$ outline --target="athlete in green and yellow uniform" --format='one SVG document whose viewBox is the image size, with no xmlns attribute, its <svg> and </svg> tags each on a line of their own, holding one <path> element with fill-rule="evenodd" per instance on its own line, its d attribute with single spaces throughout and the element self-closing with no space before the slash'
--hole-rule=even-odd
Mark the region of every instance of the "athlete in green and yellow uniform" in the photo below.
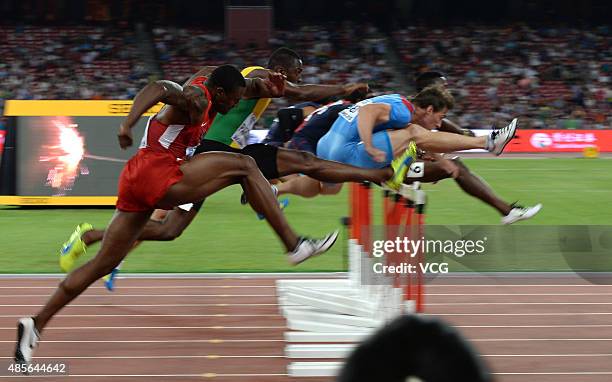
<svg viewBox="0 0 612 382">
<path fill-rule="evenodd" d="M 241 148 L 246 146 L 249 133 L 271 102 L 271 98 L 261 98 L 257 99 L 242 99 L 234 108 L 231 112 L 224 115 L 219 115 L 211 126 L 205 137 L 207 140 L 211 140 L 235 147 Z M 244 69 L 240 72 L 247 78 L 254 70 L 265 71 L 265 68 L 258 66 L 252 66 Z"/>
</svg>

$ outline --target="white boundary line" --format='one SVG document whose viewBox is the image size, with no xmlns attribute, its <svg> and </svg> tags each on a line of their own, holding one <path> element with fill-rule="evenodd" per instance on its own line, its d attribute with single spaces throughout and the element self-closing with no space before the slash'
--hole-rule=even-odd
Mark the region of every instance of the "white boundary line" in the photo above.
<svg viewBox="0 0 612 382">
<path fill-rule="evenodd" d="M 120 278 L 149 279 L 196 279 L 219 278 L 242 278 L 247 279 L 270 278 L 326 278 L 331 277 L 344 278 L 348 276 L 348 272 L 278 272 L 258 273 L 255 272 L 251 273 L 122 273 Z M 436 275 L 436 279 L 471 278 L 492 278 L 499 277 L 501 278 L 532 277 L 544 278 L 573 277 L 581 280 L 581 276 L 608 277 L 612 277 L 612 272 L 592 272 L 588 271 L 582 272 L 576 271 L 558 272 L 560 271 L 548 272 L 542 272 L 518 271 L 516 272 L 488 272 L 484 273 L 474 272 L 458 272 Z M 51 278 L 63 278 L 67 275 L 63 273 L 57 273 L 11 274 L 5 273 L 0 275 L 0 279 L 11 279 L 34 278 L 40 279 Z"/>
<path fill-rule="evenodd" d="M 261 377 L 287 377 L 287 374 L 233 374 L 211 373 L 202 373 L 200 374 L 71 374 L 63 375 L 59 374 L 53 375 L 34 375 L 26 376 L 18 375 L 20 376 L 12 375 L 13 376 L 0 375 L 0 378 L 78 378 L 201 378 L 235 378 L 242 377 L 246 378 Z"/>
<path fill-rule="evenodd" d="M 267 342 L 284 343 L 285 339 L 211 339 L 201 339 L 199 340 L 41 340 L 41 343 L 138 343 L 136 344 L 143 343 L 210 343 L 214 344 L 231 343 L 239 343 L 243 342 L 252 343 L 265 343 Z M 9 343 L 14 344 L 16 340 L 0 340 L 0 343 Z"/>
<path fill-rule="evenodd" d="M 85 298 L 100 298 L 139 297 L 221 297 L 225 298 L 244 297 L 267 297 L 276 298 L 278 294 L 121 294 L 117 293 L 99 294 L 90 294 L 84 293 L 78 297 Z M 612 296 L 612 292 L 608 293 L 603 292 L 601 293 L 470 293 L 469 296 Z M 0 294 L 0 298 L 49 297 L 49 294 Z M 428 293 L 427 296 L 466 296 L 466 293 Z"/>
<path fill-rule="evenodd" d="M 125 279 L 129 278 L 138 279 L 192 279 L 241 278 L 248 279 L 271 278 L 341 278 L 349 276 L 347 272 L 280 272 L 278 273 L 122 273 L 120 278 Z M 59 278 L 65 278 L 67 274 L 61 273 L 19 274 L 6 274 L 0 274 L 0 279 L 17 279 L 32 278 L 36 279 Z"/>
<path fill-rule="evenodd" d="M 61 315 L 53 316 L 57 318 L 86 317 L 202 317 L 215 318 L 250 317 L 276 317 L 283 318 L 279 315 L 252 315 L 244 314 L 246 315 L 236 314 L 67 314 Z M 22 318 L 24 314 L 10 314 L 8 315 L 0 315 L 0 318 Z"/>
<path fill-rule="evenodd" d="M 566 375 L 612 375 L 612 371 L 608 372 L 512 372 L 502 373 L 504 372 L 490 373 L 496 375 L 536 375 L 540 376 L 555 375 L 559 376 Z"/>
<path fill-rule="evenodd" d="M 590 315 L 612 315 L 612 312 L 577 312 L 573 313 L 567 312 L 552 313 L 548 312 L 534 313 L 455 313 L 439 312 L 437 313 L 424 313 L 421 315 L 428 316 L 567 316 Z"/>
<path fill-rule="evenodd" d="M 278 306 L 278 303 L 208 303 L 210 304 L 203 303 L 201 304 L 111 304 L 113 305 L 105 304 L 71 304 L 66 307 L 75 307 L 143 307 L 229 307 L 236 306 L 243 307 L 266 306 Z M 41 307 L 45 304 L 0 304 L 0 308 L 5 307 Z"/>
<path fill-rule="evenodd" d="M 245 295 L 237 294 L 117 294 L 113 293 L 103 294 L 87 294 L 85 293 L 78 296 L 82 298 L 85 297 L 89 298 L 90 297 L 110 297 L 114 298 L 123 297 L 221 297 L 225 298 L 244 297 L 271 297 L 276 298 L 277 294 L 243 294 Z M 0 298 L 4 298 L 43 297 L 49 297 L 49 294 L 33 294 L 29 295 L 23 294 L 0 294 Z"/>
<path fill-rule="evenodd" d="M 247 288 L 275 288 L 275 285 L 217 285 L 219 286 L 211 285 L 171 285 L 173 286 L 165 285 L 153 285 L 149 286 L 121 286 L 121 289 L 169 289 L 198 288 L 206 288 L 211 289 L 215 288 L 224 289 Z M 58 285 L 51 285 L 49 286 L 0 286 L 0 289 L 56 289 Z M 87 289 L 95 289 L 106 290 L 106 287 L 96 286 L 92 286 Z M 2 280 L 1 276 L 0 280 Z"/>
<path fill-rule="evenodd" d="M 162 355 L 156 356 L 152 355 L 144 356 L 48 356 L 36 357 L 37 363 L 44 363 L 45 360 L 66 359 L 74 360 L 85 359 L 208 359 L 239 358 L 286 358 L 285 354 L 277 355 L 226 355 L 210 354 L 208 355 Z M 13 359 L 13 357 L 0 357 L 0 359 Z"/>
<path fill-rule="evenodd" d="M 609 293 L 605 292 L 600 293 L 427 293 L 427 296 L 611 296 L 612 292 Z"/>
<path fill-rule="evenodd" d="M 216 326 L 176 327 L 172 327 L 136 326 L 125 326 L 121 327 L 117 326 L 68 326 L 45 328 L 45 331 L 50 330 L 118 330 L 125 329 L 127 330 L 142 329 L 205 329 L 222 330 L 245 329 L 286 329 L 286 326 L 228 326 L 218 325 Z M 0 330 L 9 330 L 14 331 L 16 327 L 0 327 Z"/>
<path fill-rule="evenodd" d="M 425 303 L 426 306 L 463 306 L 502 305 L 565 305 L 612 305 L 612 302 L 483 302 L 479 303 Z"/>
<path fill-rule="evenodd" d="M 207 303 L 209 304 L 204 303 L 200 304 L 111 304 L 113 305 L 105 304 L 71 304 L 66 307 L 137 307 L 229 307 L 236 306 L 243 307 L 266 306 L 278 306 L 278 303 Z M 0 308 L 5 307 L 41 307 L 45 304 L 0 304 Z"/>
<path fill-rule="evenodd" d="M 68 360 L 92 359 L 207 359 L 240 358 L 286 358 L 285 354 L 275 355 L 226 355 L 210 354 L 208 355 L 162 355 L 156 356 L 152 355 L 144 356 L 47 356 L 37 357 L 37 362 L 42 363 L 46 360 L 64 359 Z M 492 358 L 503 357 L 516 357 L 520 358 L 533 357 L 544 357 L 549 358 L 560 357 L 612 357 L 612 353 L 580 353 L 576 354 L 482 354 L 481 357 L 488 357 Z M 0 359 L 13 359 L 13 357 L 2 356 Z"/>
</svg>

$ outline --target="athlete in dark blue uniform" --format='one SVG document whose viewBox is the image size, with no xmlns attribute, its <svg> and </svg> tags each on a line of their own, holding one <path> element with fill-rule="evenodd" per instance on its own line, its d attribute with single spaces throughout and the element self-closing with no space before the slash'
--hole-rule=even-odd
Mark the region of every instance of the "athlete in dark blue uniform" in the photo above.
<svg viewBox="0 0 612 382">
<path fill-rule="evenodd" d="M 313 102 L 303 102 L 287 108 L 280 109 L 277 113 L 277 118 L 275 118 L 269 130 L 267 135 L 261 143 L 276 146 L 282 146 L 291 139 L 295 131 L 311 113 L 321 106 L 320 104 Z"/>
<path fill-rule="evenodd" d="M 307 151 L 316 154 L 316 149 L 318 141 L 327 133 L 337 118 L 339 113 L 353 104 L 347 101 L 338 101 L 321 107 L 305 118 L 303 122 L 295 131 L 287 147 L 293 149 Z"/>
</svg>

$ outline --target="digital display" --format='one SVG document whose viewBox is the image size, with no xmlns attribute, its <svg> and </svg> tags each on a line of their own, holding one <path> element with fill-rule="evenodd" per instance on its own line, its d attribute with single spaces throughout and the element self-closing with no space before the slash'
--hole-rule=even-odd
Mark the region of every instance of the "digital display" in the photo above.
<svg viewBox="0 0 612 382">
<path fill-rule="evenodd" d="M 97 117 L 83 116 L 79 117 L 57 116 L 22 116 L 17 119 L 17 194 L 33 196 L 116 196 L 117 190 L 118 178 L 126 162 L 136 151 L 144 131 L 148 117 L 143 117 L 133 129 L 134 146 L 124 151 L 119 146 L 117 138 L 118 127 L 125 117 Z"/>
</svg>

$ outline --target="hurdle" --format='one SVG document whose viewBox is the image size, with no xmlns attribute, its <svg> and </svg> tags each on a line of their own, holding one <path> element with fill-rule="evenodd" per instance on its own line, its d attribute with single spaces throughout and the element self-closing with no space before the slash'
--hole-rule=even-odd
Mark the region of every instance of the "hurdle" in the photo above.
<svg viewBox="0 0 612 382">
<path fill-rule="evenodd" d="M 423 313 L 423 276 L 418 265 L 414 274 L 401 274 L 374 276 L 371 270 L 375 263 L 382 261 L 373 257 L 372 240 L 375 234 L 382 235 L 385 240 L 397 237 L 422 238 L 424 234 L 426 196 L 418 181 L 410 185 L 403 185 L 398 192 L 383 190 L 382 219 L 383 232 L 373 232 L 372 187 L 369 183 L 351 184 L 350 197 L 351 215 L 349 219 L 348 270 L 346 278 L 336 279 L 276 280 L 280 312 L 286 317 L 288 330 L 284 335 L 286 344 L 285 351 L 286 357 L 292 360 L 288 367 L 288 375 L 292 377 L 322 377 L 335 376 L 342 364 L 341 360 L 349 354 L 356 345 L 387 322 L 402 314 Z M 402 262 L 401 254 L 393 252 L 387 254 L 384 259 L 385 265 L 396 266 Z M 419 252 L 409 259 L 410 263 L 423 262 L 423 252 Z M 318 359 L 314 363 L 307 359 Z"/>
</svg>

